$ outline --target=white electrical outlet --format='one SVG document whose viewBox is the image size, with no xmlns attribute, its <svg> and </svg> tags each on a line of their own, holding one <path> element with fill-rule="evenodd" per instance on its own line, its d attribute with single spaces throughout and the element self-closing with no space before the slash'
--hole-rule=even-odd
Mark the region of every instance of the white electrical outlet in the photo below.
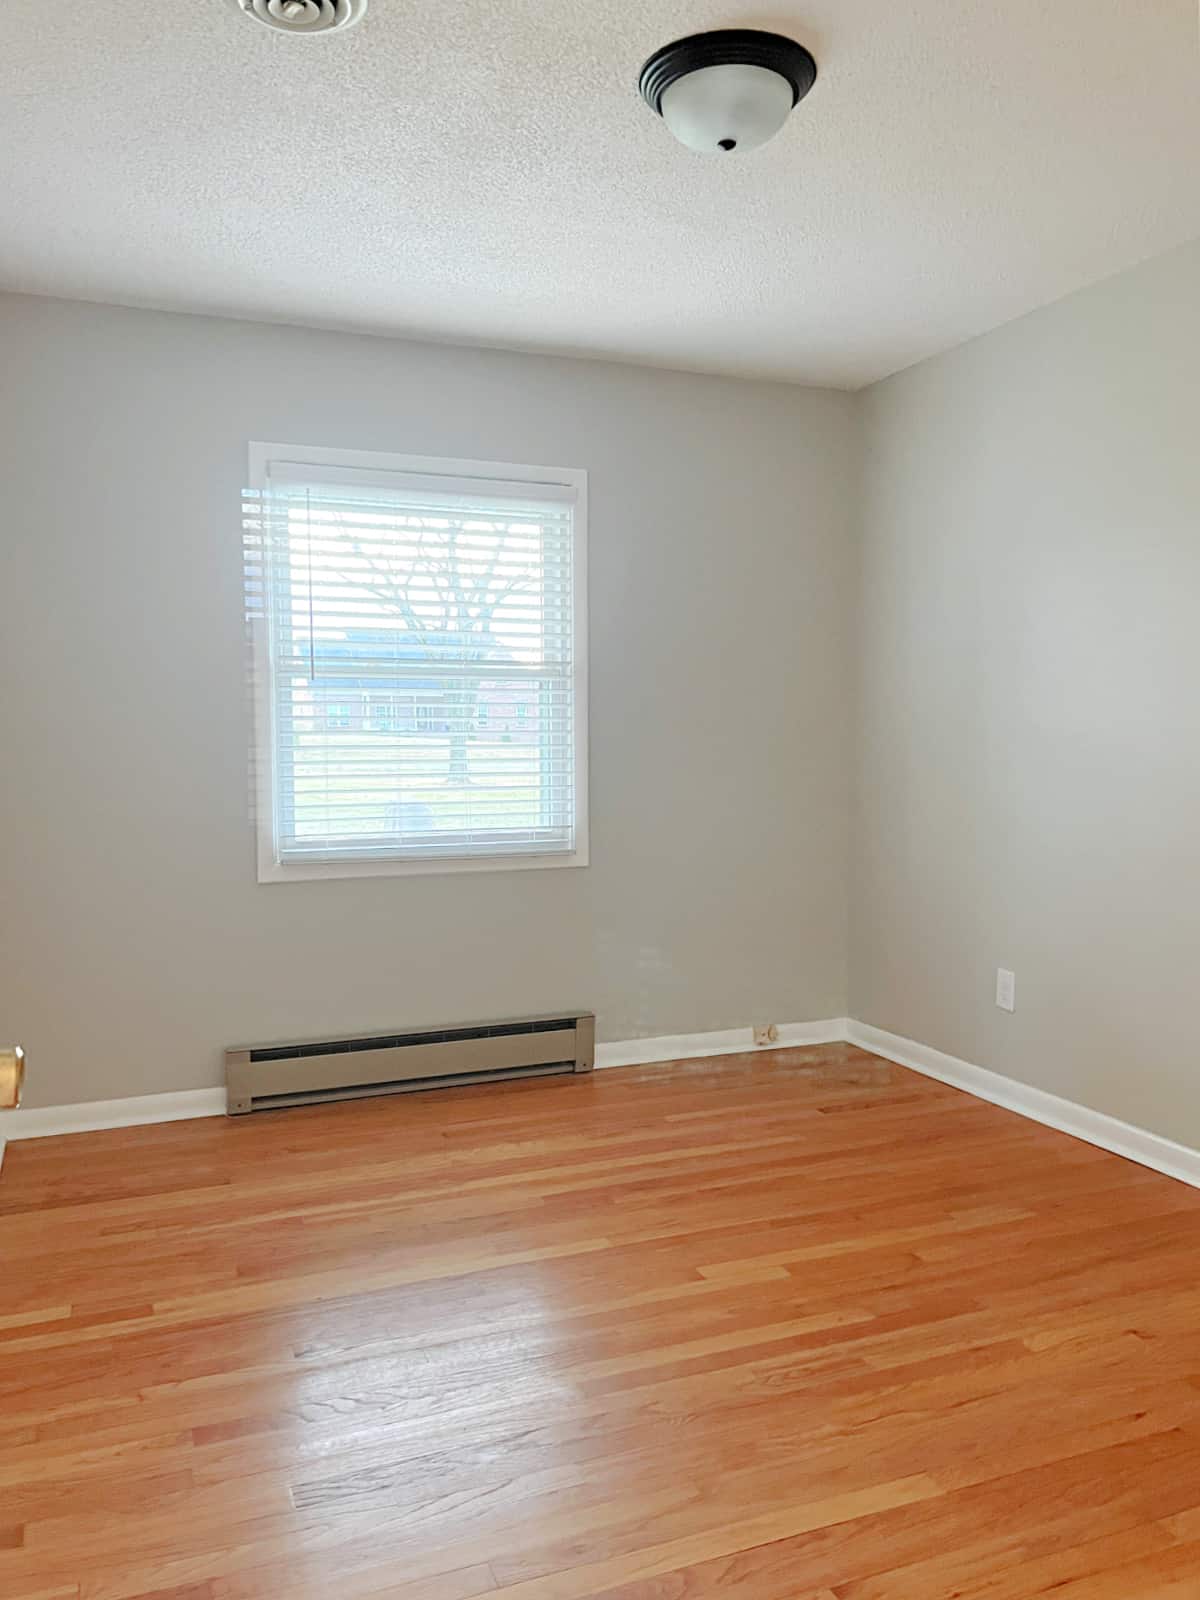
<svg viewBox="0 0 1200 1600">
<path fill-rule="evenodd" d="M 756 1046 L 764 1046 L 777 1044 L 779 1039 L 779 1030 L 777 1025 L 772 1023 L 753 1026 L 753 1041 Z"/>
<path fill-rule="evenodd" d="M 1015 1011 L 1015 975 L 1012 970 L 1002 969 L 997 969 L 996 980 L 996 995 L 995 1002 L 997 1007 L 1011 1013 Z"/>
</svg>

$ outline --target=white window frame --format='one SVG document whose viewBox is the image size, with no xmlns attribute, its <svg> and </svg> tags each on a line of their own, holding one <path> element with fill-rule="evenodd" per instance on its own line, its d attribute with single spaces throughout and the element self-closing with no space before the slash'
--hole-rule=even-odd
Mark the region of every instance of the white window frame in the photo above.
<svg viewBox="0 0 1200 1600">
<path fill-rule="evenodd" d="M 316 468 L 329 467 L 386 473 L 421 473 L 451 477 L 571 488 L 574 494 L 572 623 L 575 847 L 570 853 L 518 854 L 432 860 L 375 858 L 282 863 L 275 838 L 276 785 L 272 682 L 269 635 L 262 621 L 251 628 L 251 650 L 255 689 L 256 822 L 258 882 L 266 884 L 302 880 L 441 875 L 535 869 L 586 867 L 589 863 L 588 792 L 587 477 L 586 470 L 253 441 L 249 444 L 249 489 L 263 491 L 270 486 L 270 466 L 284 463 Z"/>
</svg>

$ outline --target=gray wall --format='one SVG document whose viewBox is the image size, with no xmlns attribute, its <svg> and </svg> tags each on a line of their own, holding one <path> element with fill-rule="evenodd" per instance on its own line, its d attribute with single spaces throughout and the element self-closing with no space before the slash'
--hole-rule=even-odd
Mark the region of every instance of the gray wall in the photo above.
<svg viewBox="0 0 1200 1600">
<path fill-rule="evenodd" d="M 844 394 L 13 297 L 0 300 L 2 500 L 0 670 L 0 1035 L 26 1044 L 32 1106 L 214 1085 L 224 1044 L 581 1005 L 596 1007 L 604 1039 L 830 1017 L 844 1013 L 849 547 L 846 530 L 854 403 Z M 587 467 L 590 477 L 592 863 L 590 869 L 258 886 L 248 803 L 238 508 L 249 438 Z"/>
<path fill-rule="evenodd" d="M 858 732 L 851 958 L 851 1011 L 856 1017 L 1184 1141 L 1200 1145 L 1195 1009 L 1200 969 L 1200 246 L 1188 246 L 881 384 L 862 397 L 863 455 Z M 1016 970 L 1017 1013 L 994 1008 L 995 968 Z"/>
</svg>

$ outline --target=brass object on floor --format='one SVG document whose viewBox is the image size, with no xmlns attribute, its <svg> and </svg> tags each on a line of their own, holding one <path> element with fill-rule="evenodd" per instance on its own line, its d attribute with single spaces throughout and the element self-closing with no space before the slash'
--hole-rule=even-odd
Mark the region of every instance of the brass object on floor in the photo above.
<svg viewBox="0 0 1200 1600">
<path fill-rule="evenodd" d="M 16 1110 L 20 1104 L 25 1068 L 24 1053 L 20 1046 L 0 1047 L 0 1110 Z"/>
</svg>

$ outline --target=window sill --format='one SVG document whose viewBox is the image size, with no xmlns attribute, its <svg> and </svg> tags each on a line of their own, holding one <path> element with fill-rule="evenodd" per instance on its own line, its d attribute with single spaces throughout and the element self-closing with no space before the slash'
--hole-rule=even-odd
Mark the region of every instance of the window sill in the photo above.
<svg viewBox="0 0 1200 1600">
<path fill-rule="evenodd" d="M 468 873 L 488 873 L 541 869 L 586 867 L 589 863 L 586 848 L 571 853 L 519 856 L 499 856 L 434 860 L 356 859 L 282 863 L 272 860 L 260 860 L 258 874 L 259 884 L 330 879 L 381 878 L 454 875 Z"/>
</svg>

